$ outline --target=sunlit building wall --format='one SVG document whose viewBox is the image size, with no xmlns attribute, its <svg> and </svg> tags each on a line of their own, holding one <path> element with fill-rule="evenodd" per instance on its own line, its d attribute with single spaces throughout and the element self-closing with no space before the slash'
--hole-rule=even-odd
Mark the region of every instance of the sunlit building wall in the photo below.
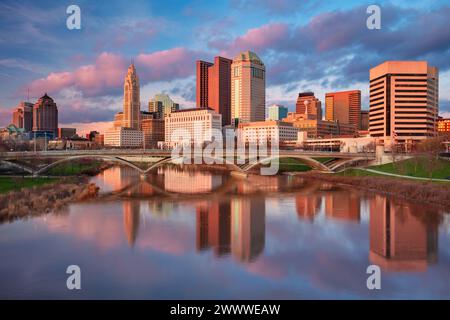
<svg viewBox="0 0 450 320">
<path fill-rule="evenodd" d="M 231 67 L 231 116 L 233 124 L 260 121 L 265 121 L 265 67 L 261 59 L 253 52 L 246 51 L 237 55 L 233 60 Z"/>
<path fill-rule="evenodd" d="M 370 135 L 384 141 L 391 142 L 395 140 L 399 142 L 417 141 L 436 135 L 439 108 L 438 103 L 439 77 L 437 68 L 428 65 L 427 61 L 387 61 L 370 69 L 370 104 L 369 127 Z"/>
</svg>

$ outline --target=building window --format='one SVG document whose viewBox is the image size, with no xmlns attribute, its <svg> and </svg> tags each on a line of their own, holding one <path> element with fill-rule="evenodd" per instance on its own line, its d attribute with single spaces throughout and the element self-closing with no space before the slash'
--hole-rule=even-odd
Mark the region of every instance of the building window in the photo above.
<svg viewBox="0 0 450 320">
<path fill-rule="evenodd" d="M 237 77 L 239 76 L 239 67 L 235 67 L 234 70 L 234 76 Z"/>
</svg>

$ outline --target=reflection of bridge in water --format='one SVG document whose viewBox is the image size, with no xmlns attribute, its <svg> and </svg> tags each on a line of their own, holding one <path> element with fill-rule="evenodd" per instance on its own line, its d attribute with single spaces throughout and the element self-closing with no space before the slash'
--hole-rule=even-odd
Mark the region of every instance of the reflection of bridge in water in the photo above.
<svg viewBox="0 0 450 320">
<path fill-rule="evenodd" d="M 316 170 L 323 172 L 334 172 L 345 166 L 365 162 L 373 161 L 375 157 L 374 154 L 348 153 L 334 152 L 311 152 L 280 150 L 278 154 L 255 157 L 249 157 L 248 155 L 239 161 L 236 159 L 229 160 L 225 155 L 217 156 L 206 156 L 194 153 L 188 156 L 182 156 L 172 157 L 171 151 L 157 150 L 118 150 L 75 150 L 73 151 L 51 151 L 34 153 L 30 152 L 9 152 L 0 154 L 0 161 L 30 174 L 37 175 L 43 175 L 52 168 L 61 164 L 84 159 L 90 159 L 108 161 L 131 167 L 142 174 L 148 174 L 154 170 L 168 163 L 192 163 L 200 166 L 211 162 L 224 165 L 228 170 L 243 173 L 248 172 L 255 168 L 269 163 L 278 159 L 289 158 L 294 159 Z M 326 161 L 318 161 L 322 158 L 327 158 Z M 37 166 L 38 162 L 42 165 Z"/>
</svg>

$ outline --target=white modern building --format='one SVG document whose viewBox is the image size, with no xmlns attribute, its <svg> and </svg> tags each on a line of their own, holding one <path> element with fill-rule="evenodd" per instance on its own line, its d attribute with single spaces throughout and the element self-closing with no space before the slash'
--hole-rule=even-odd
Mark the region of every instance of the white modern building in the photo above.
<svg viewBox="0 0 450 320">
<path fill-rule="evenodd" d="M 113 128 L 105 132 L 104 137 L 104 146 L 127 147 L 142 147 L 143 139 L 143 132 L 140 130 L 136 130 L 131 128 L 121 127 Z"/>
<path fill-rule="evenodd" d="M 281 142 L 295 140 L 297 139 L 298 128 L 292 125 L 294 124 L 280 121 L 259 121 L 257 122 L 243 123 L 239 125 L 239 129 L 240 138 L 246 143 L 257 143 L 275 141 Z"/>
<path fill-rule="evenodd" d="M 209 108 L 195 108 L 176 111 L 165 116 L 165 147 L 172 148 L 180 144 L 202 144 L 213 141 L 213 137 L 216 131 L 217 132 L 221 133 L 222 125 L 222 116 Z"/>
</svg>

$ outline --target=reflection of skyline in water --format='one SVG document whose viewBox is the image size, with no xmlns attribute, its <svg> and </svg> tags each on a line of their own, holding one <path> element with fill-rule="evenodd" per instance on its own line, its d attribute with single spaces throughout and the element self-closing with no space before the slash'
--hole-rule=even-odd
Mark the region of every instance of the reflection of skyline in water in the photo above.
<svg viewBox="0 0 450 320">
<path fill-rule="evenodd" d="M 371 262 L 380 266 L 382 269 L 390 271 L 425 271 L 428 264 L 436 262 L 438 249 L 438 223 L 432 219 L 435 214 L 424 208 L 424 206 L 416 206 L 408 204 L 396 203 L 384 197 L 376 195 L 370 200 L 370 250 L 369 257 Z M 426 219 L 425 215 L 429 215 L 431 219 Z M 418 212 L 418 215 L 412 212 Z"/>
<path fill-rule="evenodd" d="M 164 176 L 164 187 L 166 191 L 185 194 L 205 193 L 214 190 L 222 184 L 222 175 L 215 175 L 207 171 L 202 171 L 184 170 L 177 167 L 170 167 L 159 170 Z"/>
<path fill-rule="evenodd" d="M 211 297 L 252 298 L 255 291 L 259 298 L 294 297 L 335 297 L 342 290 L 349 292 L 349 297 L 367 297 L 367 292 L 358 290 L 365 282 L 365 270 L 369 264 L 378 264 L 383 270 L 383 296 L 419 295 L 405 287 L 426 281 L 426 290 L 432 295 L 450 295 L 450 289 L 442 285 L 450 280 L 450 229 L 443 223 L 450 220 L 436 209 L 408 202 L 339 187 L 335 185 L 290 177 L 260 177 L 235 180 L 223 175 L 222 185 L 205 194 L 165 194 L 165 178 L 163 174 L 153 175 L 144 178 L 127 169 L 112 168 L 95 178 L 103 183 L 106 190 L 119 192 L 121 196 L 96 202 L 80 203 L 69 206 L 64 214 L 50 214 L 43 217 L 1 225 L 0 240 L 0 277 L 4 290 L 12 290 L 16 284 L 10 279 L 20 279 L 29 270 L 12 266 L 30 266 L 38 277 L 43 272 L 45 281 L 52 279 L 53 266 L 60 258 L 64 262 L 80 261 L 90 273 L 112 265 L 115 274 L 108 274 L 108 288 L 117 288 L 116 292 L 133 292 L 138 297 L 145 297 L 146 290 L 153 290 L 149 297 Z M 216 172 L 207 172 L 211 177 L 222 175 Z M 49 273 L 45 274 L 43 264 L 49 265 Z M 93 287 L 100 278 L 87 283 Z M 136 292 L 136 287 L 142 287 L 143 292 Z M 19 287 L 28 288 L 23 281 Z M 0 287 L 0 297 L 5 294 Z M 169 290 L 174 296 L 165 295 Z M 397 282 L 397 276 L 404 277 Z"/>
<path fill-rule="evenodd" d="M 360 221 L 361 217 L 360 209 L 361 199 L 360 195 L 351 193 L 346 190 L 329 190 L 325 193 L 320 191 L 317 186 L 307 189 L 306 192 L 302 192 L 295 196 L 295 201 L 298 218 L 313 221 L 323 208 L 327 218 L 358 222 Z"/>
<path fill-rule="evenodd" d="M 263 198 L 245 199 L 247 198 L 237 198 L 229 200 L 205 201 L 200 203 L 197 207 L 196 226 L 197 241 L 196 245 L 198 250 L 203 250 L 212 248 L 217 257 L 231 253 L 238 261 L 249 262 L 255 259 L 263 251 L 265 239 L 265 202 Z"/>
<path fill-rule="evenodd" d="M 425 271 L 427 265 L 437 260 L 437 225 L 417 217 L 411 213 L 416 209 L 419 213 L 422 209 L 413 204 L 406 206 L 398 204 L 383 196 L 368 197 L 370 217 L 369 221 L 370 239 L 370 261 L 381 266 L 384 270 L 395 271 Z M 263 252 L 265 241 L 265 198 L 261 196 L 240 197 L 209 200 L 199 200 L 195 203 L 196 213 L 196 248 L 200 251 L 211 249 L 217 257 L 231 255 L 239 261 L 251 262 Z M 329 183 L 309 182 L 300 187 L 295 197 L 295 207 L 299 220 L 313 221 L 322 214 L 327 219 L 360 223 L 362 194 L 333 187 Z M 164 173 L 164 180 L 157 176 L 158 181 L 173 190 L 178 190 L 182 193 L 209 192 L 220 185 L 218 181 L 223 182 L 221 176 L 210 172 L 196 172 L 191 170 L 184 172 L 180 169 L 169 168 Z M 154 195 L 154 187 L 157 183 L 137 178 L 130 168 L 119 170 L 112 168 L 110 177 L 106 172 L 103 178 L 117 188 L 123 188 L 125 183 L 133 185 L 125 192 L 129 196 L 135 194 Z M 257 176 L 252 179 L 235 181 L 235 185 L 232 189 L 238 194 L 246 194 L 257 191 L 276 191 L 287 185 L 283 183 L 283 177 L 263 177 Z M 125 234 L 129 245 L 133 246 L 137 238 L 140 222 L 140 202 L 136 200 L 131 201 L 123 200 L 123 216 Z M 167 216 L 178 207 L 177 202 L 152 201 L 148 201 L 148 208 L 155 214 Z M 183 177 L 188 177 L 189 184 L 179 187 L 175 187 L 177 181 L 180 186 Z M 193 185 L 196 180 L 201 182 L 197 190 Z M 118 184 L 116 178 L 126 181 Z"/>
</svg>

